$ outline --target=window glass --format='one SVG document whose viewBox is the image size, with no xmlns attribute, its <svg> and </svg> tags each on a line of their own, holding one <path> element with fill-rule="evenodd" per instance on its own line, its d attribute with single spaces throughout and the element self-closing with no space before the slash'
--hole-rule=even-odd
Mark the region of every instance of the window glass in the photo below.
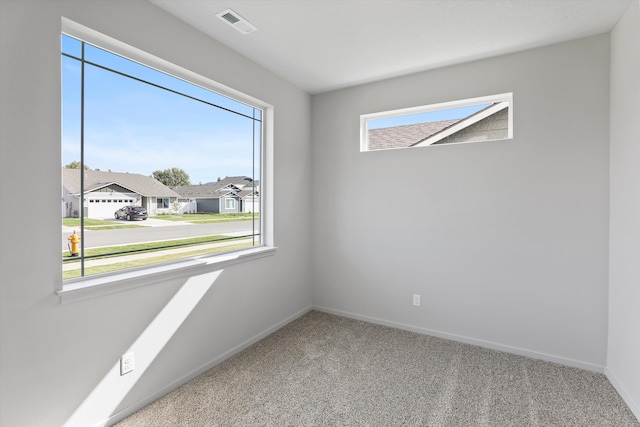
<svg viewBox="0 0 640 427">
<path fill-rule="evenodd" d="M 512 93 L 424 106 L 392 111 L 361 115 L 361 151 L 368 151 L 429 146 L 508 139 L 513 138 L 512 121 Z"/>
<path fill-rule="evenodd" d="M 62 248 L 63 278 L 68 279 L 175 261 L 180 259 L 262 245 L 259 197 L 247 212 L 241 212 L 229 220 L 214 201 L 216 190 L 229 185 L 258 191 L 261 182 L 263 114 L 260 108 L 227 97 L 207 88 L 177 78 L 66 35 L 62 35 L 62 136 L 63 202 Z M 138 228 L 134 234 L 127 228 Z"/>
<path fill-rule="evenodd" d="M 231 198 L 226 198 L 225 201 L 225 208 L 228 209 L 235 209 L 236 207 L 236 200 Z"/>
</svg>

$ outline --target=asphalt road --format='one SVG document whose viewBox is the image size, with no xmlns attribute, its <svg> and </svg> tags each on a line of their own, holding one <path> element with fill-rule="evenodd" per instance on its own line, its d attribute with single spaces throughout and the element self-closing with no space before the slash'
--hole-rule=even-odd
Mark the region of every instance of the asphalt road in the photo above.
<svg viewBox="0 0 640 427">
<path fill-rule="evenodd" d="M 131 222 L 123 221 L 117 221 L 123 224 L 145 225 L 144 227 L 136 228 L 99 230 L 85 230 L 84 243 L 85 248 L 117 245 L 131 243 L 137 243 L 214 235 L 230 235 L 251 234 L 253 223 L 248 221 L 197 224 L 173 223 L 169 221 L 150 219 L 146 221 L 135 221 Z M 68 238 L 74 231 L 63 226 L 62 237 L 62 251 L 68 251 Z"/>
</svg>

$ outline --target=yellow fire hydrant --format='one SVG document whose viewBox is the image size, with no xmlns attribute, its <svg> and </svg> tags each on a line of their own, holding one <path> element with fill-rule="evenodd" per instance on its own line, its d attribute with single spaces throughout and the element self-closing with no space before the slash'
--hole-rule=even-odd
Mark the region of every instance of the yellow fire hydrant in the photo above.
<svg viewBox="0 0 640 427">
<path fill-rule="evenodd" d="M 68 239 L 70 241 L 70 245 L 69 249 L 71 256 L 78 256 L 80 251 L 80 243 L 81 237 L 76 234 L 75 229 L 73 233 Z"/>
</svg>

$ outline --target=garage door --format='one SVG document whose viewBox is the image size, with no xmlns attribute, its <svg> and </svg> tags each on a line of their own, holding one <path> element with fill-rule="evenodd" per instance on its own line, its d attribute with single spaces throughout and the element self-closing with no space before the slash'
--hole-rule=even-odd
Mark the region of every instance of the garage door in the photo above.
<svg viewBox="0 0 640 427">
<path fill-rule="evenodd" d="M 89 208 L 88 217 L 93 218 L 100 219 L 113 218 L 115 211 L 126 205 L 136 204 L 136 199 L 127 197 L 113 197 L 109 196 L 94 197 L 90 197 L 88 201 Z"/>
</svg>

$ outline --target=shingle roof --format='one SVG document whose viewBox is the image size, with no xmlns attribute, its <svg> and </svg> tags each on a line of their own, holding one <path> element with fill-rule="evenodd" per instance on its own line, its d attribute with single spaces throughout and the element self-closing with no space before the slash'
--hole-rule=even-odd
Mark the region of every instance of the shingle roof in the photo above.
<svg viewBox="0 0 640 427">
<path fill-rule="evenodd" d="M 235 193 L 241 198 L 244 198 L 248 196 L 252 196 L 257 197 L 258 195 L 258 193 L 252 189 L 248 190 L 242 190 Z"/>
<path fill-rule="evenodd" d="M 226 177 L 218 182 L 224 185 L 231 184 L 242 187 L 248 186 L 257 185 L 257 181 L 253 181 L 250 177 L 244 176 L 236 176 L 232 177 Z"/>
<path fill-rule="evenodd" d="M 508 102 L 503 101 L 491 104 L 469 116 L 414 145 L 417 146 L 424 146 L 441 144 L 445 144 L 453 142 L 470 142 L 474 140 L 470 135 L 475 134 L 476 140 L 496 139 L 504 139 L 508 133 L 508 124 L 503 122 L 508 120 Z M 467 133 L 466 140 L 456 139 L 462 137 Z M 475 127 L 476 132 L 472 132 Z"/>
<path fill-rule="evenodd" d="M 409 147 L 431 136 L 460 121 L 460 119 L 438 121 L 422 123 L 368 130 L 368 146 L 369 150 L 376 150 L 394 148 L 404 148 Z"/>
<path fill-rule="evenodd" d="M 95 190 L 111 184 L 117 184 L 134 192 L 147 197 L 153 196 L 158 197 L 178 197 L 179 195 L 171 189 L 155 179 L 141 174 L 86 170 L 84 172 L 85 176 L 84 181 L 85 192 Z M 63 185 L 71 194 L 79 194 L 81 177 L 79 169 L 71 169 L 63 168 Z"/>
<path fill-rule="evenodd" d="M 185 198 L 218 198 L 232 191 L 238 194 L 238 190 L 253 191 L 254 187 L 258 185 L 258 181 L 253 181 L 249 178 L 244 176 L 238 176 L 236 177 L 226 177 L 215 183 L 195 185 L 181 186 L 172 187 L 173 190 Z"/>
<path fill-rule="evenodd" d="M 215 198 L 220 197 L 220 193 L 218 192 L 223 186 L 219 182 L 211 184 L 193 185 L 172 187 L 173 190 L 178 193 L 181 197 L 198 198 Z"/>
</svg>

